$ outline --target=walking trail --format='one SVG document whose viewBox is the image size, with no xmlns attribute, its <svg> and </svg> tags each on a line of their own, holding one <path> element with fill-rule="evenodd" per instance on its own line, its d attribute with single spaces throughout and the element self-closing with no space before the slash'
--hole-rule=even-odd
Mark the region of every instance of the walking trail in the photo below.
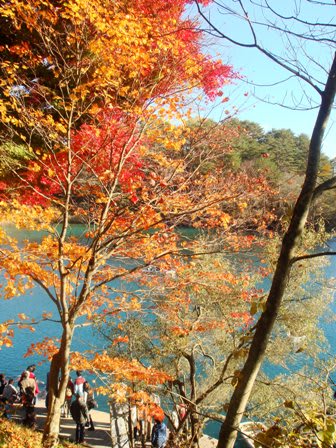
<svg viewBox="0 0 336 448">
<path fill-rule="evenodd" d="M 85 431 L 85 447 L 97 448 L 100 447 L 111 448 L 110 423 L 110 413 L 92 409 L 90 412 L 94 423 L 95 431 Z M 75 441 L 75 424 L 71 417 L 62 417 L 60 427 L 60 437 L 71 441 Z M 38 400 L 35 409 L 36 412 L 38 429 L 43 429 L 46 417 L 46 410 L 43 400 Z M 215 448 L 217 445 L 217 440 L 204 435 L 200 441 L 200 448 Z M 14 419 L 18 420 L 22 418 L 22 410 L 18 410 Z M 145 448 L 150 448 L 151 444 L 147 443 Z M 138 448 L 142 447 L 139 443 Z"/>
</svg>

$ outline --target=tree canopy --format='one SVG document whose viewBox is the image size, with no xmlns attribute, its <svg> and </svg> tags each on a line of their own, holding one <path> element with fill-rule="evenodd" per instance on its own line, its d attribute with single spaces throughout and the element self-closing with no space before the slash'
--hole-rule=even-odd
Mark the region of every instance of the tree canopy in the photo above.
<svg viewBox="0 0 336 448">
<path fill-rule="evenodd" d="M 70 368 L 82 367 L 100 370 L 131 383 L 138 382 L 150 386 L 166 383 L 170 394 L 178 385 L 181 359 L 189 365 L 190 393 L 183 396 L 185 402 L 192 402 L 189 413 L 197 430 L 197 405 L 220 385 L 226 372 L 220 359 L 223 352 L 215 354 L 221 368 L 214 370 L 214 384 L 207 384 L 201 395 L 196 395 L 195 372 L 196 351 L 207 366 L 202 344 L 195 348 L 201 333 L 216 341 L 219 334 L 234 345 L 227 358 L 244 356 L 251 341 L 241 330 L 254 331 L 254 316 L 264 313 L 265 304 L 245 273 L 236 272 L 220 258 L 212 265 L 197 262 L 203 254 L 248 251 L 254 244 L 260 248 L 273 239 L 280 217 L 274 205 L 279 198 L 279 185 L 272 177 L 276 170 L 285 170 L 298 176 L 302 174 L 307 140 L 286 130 L 264 132 L 254 123 L 217 123 L 197 117 L 199 104 L 221 96 L 226 85 L 236 78 L 233 68 L 206 52 L 205 37 L 196 20 L 186 17 L 185 8 L 191 2 L 170 0 L 95 1 L 11 0 L 0 5 L 0 150 L 10 157 L 2 159 L 4 176 L 0 184 L 2 220 L 19 228 L 44 231 L 40 241 L 19 241 L 3 228 L 0 233 L 0 267 L 5 279 L 1 292 L 3 300 L 13 299 L 36 286 L 53 306 L 53 314 L 41 312 L 40 320 L 57 322 L 61 339 L 46 338 L 33 344 L 27 352 L 43 354 L 51 361 L 49 381 L 49 408 L 43 438 L 44 448 L 54 448 L 57 442 L 61 407 L 64 401 Z M 166 362 L 174 358 L 173 368 L 166 372 L 163 365 L 152 365 L 111 349 L 109 353 L 91 353 L 86 357 L 72 351 L 72 339 L 79 326 L 110 322 L 116 346 L 129 343 L 122 318 L 150 312 L 159 314 L 156 323 Z M 30 328 L 35 318 L 20 312 L 13 318 L 1 323 L 2 346 L 11 346 L 14 328 Z M 188 239 L 181 236 L 177 228 L 186 223 L 196 229 L 206 229 L 208 238 Z M 117 288 L 118 282 L 135 282 L 141 286 L 141 291 Z M 71 222 L 83 223 L 83 232 L 78 237 L 71 232 Z M 116 400 L 125 396 L 123 385 L 116 385 L 111 394 Z M 240 374 L 230 370 L 233 383 L 240 382 Z M 163 275 L 150 279 L 148 269 L 156 270 Z M 318 177 L 318 169 L 313 165 L 312 181 Z M 284 256 L 284 267 L 292 261 Z M 269 275 L 261 269 L 260 276 Z"/>
</svg>

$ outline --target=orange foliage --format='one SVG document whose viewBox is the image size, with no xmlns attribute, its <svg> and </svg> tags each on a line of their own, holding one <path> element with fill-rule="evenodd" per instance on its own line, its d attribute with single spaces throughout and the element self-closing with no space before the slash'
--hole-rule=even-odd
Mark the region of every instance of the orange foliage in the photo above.
<svg viewBox="0 0 336 448">
<path fill-rule="evenodd" d="M 0 421 L 0 434 L 1 432 L 0 440 L 1 446 L 5 447 L 20 448 L 38 448 L 42 447 L 42 435 L 40 432 L 36 431 L 26 428 L 22 425 L 18 425 L 11 420 L 2 418 Z"/>
<path fill-rule="evenodd" d="M 59 349 L 59 346 L 55 344 L 60 342 L 59 341 L 59 340 L 54 338 L 44 337 L 43 341 L 31 344 L 26 353 L 24 356 L 25 358 L 31 356 L 36 355 L 36 354 L 41 356 L 49 360 L 50 361 L 55 353 L 57 353 Z"/>
<path fill-rule="evenodd" d="M 128 386 L 127 384 L 139 383 L 145 385 L 158 385 L 170 380 L 171 376 L 164 372 L 149 366 L 147 367 L 136 360 L 131 360 L 120 357 L 114 357 L 110 356 L 106 353 L 96 354 L 90 359 L 82 354 L 75 352 L 71 354 L 71 365 L 72 369 L 82 369 L 99 373 L 103 372 L 105 375 L 109 375 L 110 379 L 105 386 L 98 387 L 96 391 L 104 395 L 108 394 L 118 402 L 122 402 L 129 399 L 135 402 L 152 402 L 148 393 L 142 390 L 138 391 L 134 391 L 133 387 Z"/>
<path fill-rule="evenodd" d="M 223 129 L 214 130 L 216 139 L 209 138 L 209 131 L 182 125 L 192 116 L 191 95 L 202 91 L 209 99 L 222 95 L 222 89 L 235 75 L 230 67 L 203 52 L 203 34 L 197 30 L 197 24 L 184 17 L 185 0 L 93 0 L 70 0 L 59 2 L 51 0 L 13 0 L 0 4 L 0 25 L 5 41 L 0 44 L 0 93 L 1 139 L 12 138 L 27 149 L 32 158 L 25 169 L 18 169 L 6 186 L 0 185 L 2 218 L 18 227 L 45 231 L 39 242 L 19 242 L 0 231 L 0 267 L 5 272 L 6 283 L 1 293 L 5 299 L 11 299 L 38 285 L 56 306 L 69 352 L 73 333 L 78 317 L 85 324 L 113 316 L 115 327 L 122 312 L 137 313 L 145 307 L 140 294 L 114 294 L 116 281 L 135 280 L 140 276 L 149 283 L 142 269 L 152 264 L 175 269 L 174 257 L 194 244 L 181 243 L 175 228 L 185 223 L 197 227 L 217 227 L 230 234 L 229 244 L 237 250 L 252 245 L 251 237 L 237 237 L 236 229 L 240 224 L 233 211 L 248 215 L 247 198 L 270 190 L 262 178 L 252 179 L 243 173 L 236 173 L 229 169 L 223 174 L 225 154 L 230 152 L 231 133 Z M 196 282 L 183 266 L 179 274 L 179 285 L 166 303 L 154 304 L 151 311 L 166 314 L 172 334 L 181 336 L 223 328 L 214 317 L 205 321 L 187 318 L 192 306 L 190 295 L 210 286 L 213 279 L 211 271 L 199 276 Z M 166 373 L 134 360 L 108 356 L 105 352 L 88 360 L 73 353 L 72 368 L 103 371 L 113 376 L 116 381 L 143 382 L 149 385 L 161 384 L 171 378 Z M 46 338 L 28 348 L 27 356 L 37 353 L 52 359 L 58 349 L 54 339 Z M 223 272 L 219 289 L 223 295 L 238 287 L 236 277 Z M 13 333 L 6 321 L 0 327 L 3 337 L 1 345 L 10 345 Z M 86 225 L 86 229 L 81 236 L 72 236 L 70 223 L 73 219 Z M 246 315 L 238 312 L 231 319 L 236 327 L 249 322 Z M 125 397 L 122 386 L 115 385 L 114 396 Z M 127 343 L 127 335 L 120 335 L 114 343 Z M 167 283 L 173 284 L 174 276 L 164 275 Z M 264 229 L 268 221 L 264 219 L 256 225 Z M 28 325 L 25 316 L 21 316 L 20 326 Z M 67 377 L 62 370 L 61 383 L 65 384 Z M 245 279 L 240 277 L 240 287 L 244 288 Z"/>
</svg>

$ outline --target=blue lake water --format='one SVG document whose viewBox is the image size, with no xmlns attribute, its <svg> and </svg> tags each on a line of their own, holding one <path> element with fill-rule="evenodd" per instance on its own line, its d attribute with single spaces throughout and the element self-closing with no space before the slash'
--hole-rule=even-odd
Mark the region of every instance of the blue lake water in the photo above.
<svg viewBox="0 0 336 448">
<path fill-rule="evenodd" d="M 0 349 L 0 372 L 5 373 L 7 377 L 17 378 L 27 366 L 34 363 L 38 364 L 42 358 L 36 357 L 23 358 L 27 349 L 31 343 L 42 340 L 45 337 L 56 338 L 61 334 L 57 324 L 50 322 L 43 322 L 35 327 L 35 333 L 28 330 L 16 330 L 14 341 L 14 347 Z M 35 289 L 30 293 L 12 300 L 0 300 L 0 322 L 9 319 L 16 319 L 18 313 L 23 313 L 36 319 L 44 312 L 56 312 L 54 306 L 45 294 L 38 289 Z M 72 349 L 76 351 L 81 351 L 98 347 L 101 351 L 107 342 L 90 327 L 85 327 L 76 330 Z M 324 330 L 331 347 L 332 354 L 336 354 L 336 322 L 329 320 L 329 316 L 325 316 L 325 319 L 321 321 L 321 326 Z M 326 279 L 331 279 L 336 277 L 336 257 L 331 257 L 330 265 L 325 268 L 325 275 Z M 48 363 L 43 363 L 37 367 L 37 378 L 44 382 L 49 368 Z M 213 437 L 218 437 L 219 424 L 213 423 L 207 426 L 206 432 Z M 106 401 L 104 397 L 98 397 L 98 401 L 100 410 L 108 410 Z M 38 240 L 41 236 L 36 232 L 25 233 L 25 237 L 31 240 Z M 336 314 L 336 303 L 335 299 L 330 308 L 330 316 Z M 336 250 L 336 239 L 329 242 L 332 250 Z M 79 228 L 74 231 L 79 232 L 83 230 Z"/>
</svg>

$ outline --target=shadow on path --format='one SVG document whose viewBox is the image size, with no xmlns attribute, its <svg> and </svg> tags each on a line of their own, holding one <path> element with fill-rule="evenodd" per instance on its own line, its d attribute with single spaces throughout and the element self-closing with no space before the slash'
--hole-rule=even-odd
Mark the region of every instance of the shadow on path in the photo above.
<svg viewBox="0 0 336 448">
<path fill-rule="evenodd" d="M 110 417 L 109 413 L 103 412 L 96 410 L 91 410 L 91 414 L 95 427 L 95 431 L 85 431 L 85 445 L 93 448 L 100 447 L 108 448 L 112 446 L 110 432 Z M 60 427 L 60 437 L 74 442 L 76 425 L 71 417 L 62 417 Z M 39 430 L 43 430 L 46 418 L 46 410 L 43 400 L 38 400 L 35 409 L 37 421 L 37 426 Z M 12 416 L 13 420 L 19 421 L 23 421 L 24 412 L 22 408 L 17 408 L 15 412 Z"/>
<path fill-rule="evenodd" d="M 96 410 L 91 410 L 91 414 L 95 427 L 95 431 L 85 431 L 85 445 L 93 448 L 100 447 L 110 448 L 112 445 L 110 431 L 110 414 L 108 413 Z M 61 417 L 60 433 L 60 437 L 74 442 L 75 438 L 75 431 L 76 425 L 71 417 Z M 39 430 L 43 430 L 46 418 L 46 410 L 43 400 L 38 400 L 35 409 L 37 420 L 37 425 Z M 212 438 L 207 436 L 203 436 L 200 441 L 200 448 L 216 448 L 218 440 Z M 15 414 L 11 416 L 15 420 L 22 421 L 23 417 L 23 409 L 16 409 Z M 141 448 L 141 444 L 137 442 L 135 447 Z M 146 448 L 152 447 L 148 441 L 146 444 Z"/>
</svg>

